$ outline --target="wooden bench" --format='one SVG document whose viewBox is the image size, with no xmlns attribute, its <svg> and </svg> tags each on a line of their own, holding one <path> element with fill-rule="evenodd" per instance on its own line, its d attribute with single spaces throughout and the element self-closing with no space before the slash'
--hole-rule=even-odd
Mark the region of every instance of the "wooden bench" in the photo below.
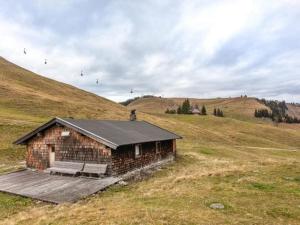
<svg viewBox="0 0 300 225">
<path fill-rule="evenodd" d="M 84 166 L 83 170 L 80 172 L 83 174 L 95 175 L 99 176 L 99 177 L 104 175 L 106 172 L 107 168 L 107 164 L 92 164 L 86 163 Z"/>
<path fill-rule="evenodd" d="M 84 164 L 85 163 L 70 162 L 60 161 L 56 161 L 52 164 L 54 165 L 46 170 L 47 171 L 51 173 L 49 174 L 57 173 L 73 175 L 75 175 L 81 171 L 82 171 Z"/>
</svg>

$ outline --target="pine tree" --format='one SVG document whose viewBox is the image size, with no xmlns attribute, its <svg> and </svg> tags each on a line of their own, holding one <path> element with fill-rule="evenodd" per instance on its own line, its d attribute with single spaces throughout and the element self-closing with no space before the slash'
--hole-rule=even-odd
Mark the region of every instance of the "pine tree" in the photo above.
<svg viewBox="0 0 300 225">
<path fill-rule="evenodd" d="M 214 111 L 214 115 L 218 117 L 224 117 L 223 111 L 218 108 L 215 108 Z"/>
<path fill-rule="evenodd" d="M 172 114 L 176 114 L 176 110 L 175 109 L 171 109 L 170 111 L 169 109 L 169 113 Z"/>
<path fill-rule="evenodd" d="M 203 115 L 207 115 L 206 109 L 204 105 L 203 104 L 201 111 L 202 116 Z"/>
<path fill-rule="evenodd" d="M 183 103 L 181 109 L 182 114 L 189 114 L 190 112 L 191 107 L 190 103 L 188 99 L 186 99 Z"/>
<path fill-rule="evenodd" d="M 180 105 L 177 110 L 177 114 L 182 114 L 182 109 Z"/>
<path fill-rule="evenodd" d="M 224 117 L 223 111 L 221 109 L 220 112 L 220 117 Z"/>
</svg>

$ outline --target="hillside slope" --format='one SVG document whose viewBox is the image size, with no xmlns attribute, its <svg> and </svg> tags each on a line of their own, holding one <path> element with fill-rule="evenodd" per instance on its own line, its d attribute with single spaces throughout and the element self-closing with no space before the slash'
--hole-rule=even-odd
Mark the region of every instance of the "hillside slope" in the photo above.
<svg viewBox="0 0 300 225">
<path fill-rule="evenodd" d="M 40 76 L 34 73 L 20 67 L 0 57 L 0 118 L 4 119 L 8 116 L 10 116 L 12 111 L 16 114 L 35 116 L 66 116 L 74 116 L 99 118 L 123 118 L 127 109 L 109 100 L 60 82 Z"/>
<path fill-rule="evenodd" d="M 300 118 L 300 105 L 290 104 L 288 103 L 287 105 L 288 109 L 288 113 L 290 116 Z"/>
<path fill-rule="evenodd" d="M 212 116 L 201 116 L 160 114 L 159 116 L 146 118 L 150 121 L 176 132 L 185 138 L 178 142 L 176 163 L 163 168 L 158 172 L 144 180 L 137 182 L 130 182 L 125 186 L 116 185 L 105 191 L 74 204 L 67 204 L 56 206 L 38 204 L 31 202 L 24 204 L 25 199 L 4 195 L 2 201 L 5 208 L 0 206 L 0 224 L 29 224 L 33 225 L 52 224 L 97 224 L 100 220 L 102 224 L 204 224 L 241 224 L 245 225 L 260 224 L 284 224 L 299 225 L 300 217 L 299 202 L 300 140 L 300 126 L 296 125 L 281 124 L 277 127 L 270 124 L 242 121 L 231 118 L 220 118 Z M 214 210 L 209 207 L 211 203 L 220 202 L 226 206 L 223 210 Z"/>
<path fill-rule="evenodd" d="M 255 109 L 268 109 L 265 105 L 260 102 L 255 98 L 235 97 L 237 98 L 225 98 L 205 99 L 201 99 L 189 98 L 190 102 L 193 106 L 197 104 L 200 107 L 205 104 L 207 111 L 208 109 L 208 114 L 212 114 L 214 108 L 221 108 L 227 117 L 240 118 L 253 118 L 254 113 Z M 171 98 L 149 97 L 146 98 L 140 98 L 130 103 L 127 107 L 129 109 L 136 109 L 141 112 L 150 113 L 164 113 L 168 109 L 177 109 L 179 105 L 181 105 L 186 98 Z M 288 109 L 287 113 L 291 116 L 300 118 L 300 106 L 298 105 L 288 103 L 287 105 Z"/>
<path fill-rule="evenodd" d="M 214 108 L 218 108 L 222 109 L 226 116 L 238 118 L 245 117 L 253 117 L 255 109 L 268 108 L 259 102 L 254 98 L 243 98 L 237 97 L 239 98 L 227 98 L 205 99 L 201 99 L 189 98 L 191 104 L 196 106 L 196 104 L 200 107 L 205 104 L 208 114 L 212 114 Z M 164 113 L 167 108 L 172 109 L 177 109 L 179 105 L 181 105 L 185 98 L 164 98 L 154 97 L 152 98 L 141 98 L 137 100 L 130 103 L 127 107 L 130 109 L 136 109 L 139 111 L 149 113 Z"/>
</svg>

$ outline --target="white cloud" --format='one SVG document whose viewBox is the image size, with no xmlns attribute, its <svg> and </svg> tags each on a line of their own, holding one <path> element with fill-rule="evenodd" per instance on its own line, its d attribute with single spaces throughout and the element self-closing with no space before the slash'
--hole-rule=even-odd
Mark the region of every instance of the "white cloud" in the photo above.
<svg viewBox="0 0 300 225">
<path fill-rule="evenodd" d="M 16 11 L 8 14 L 10 3 L 3 3 L 0 13 L 0 30 L 1 36 L 0 55 L 16 63 L 33 71 L 116 100 L 122 100 L 138 94 L 151 94 L 177 96 L 206 97 L 229 96 L 244 94 L 255 95 L 259 97 L 286 98 L 292 101 L 300 95 L 299 90 L 300 44 L 298 44 L 300 29 L 296 26 L 300 13 L 299 2 L 291 0 L 277 1 L 239 0 L 193 1 L 141 1 L 133 3 L 121 1 L 112 2 L 90 1 L 64 1 L 46 2 L 37 0 L 26 4 L 21 2 L 15 5 Z M 136 91 L 134 95 L 129 94 L 131 88 Z M 22 54 L 24 46 L 27 50 L 27 55 Z M 80 77 L 80 70 L 84 71 L 84 77 Z M 100 86 L 95 84 L 96 79 L 100 80 Z M 43 64 L 46 57 L 49 64 Z"/>
<path fill-rule="evenodd" d="M 245 29 L 251 29 L 259 22 L 261 18 L 259 6 L 252 1 L 248 0 L 244 1 L 218 1 L 217 3 L 213 1 L 206 6 L 201 3 L 193 1 L 188 4 L 184 4 L 184 7 L 178 28 L 178 33 L 182 33 L 187 40 L 188 49 L 192 50 L 196 47 L 197 52 L 199 55 L 203 54 L 208 57 L 213 55 L 219 47 L 223 45 L 228 40 Z M 194 45 L 198 42 L 198 47 Z"/>
</svg>

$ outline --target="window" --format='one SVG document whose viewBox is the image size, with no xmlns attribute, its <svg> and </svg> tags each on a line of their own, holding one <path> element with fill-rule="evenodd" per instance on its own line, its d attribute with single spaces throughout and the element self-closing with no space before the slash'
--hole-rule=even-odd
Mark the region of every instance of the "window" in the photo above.
<svg viewBox="0 0 300 225">
<path fill-rule="evenodd" d="M 157 154 L 161 152 L 161 142 L 156 142 L 156 152 Z"/>
<path fill-rule="evenodd" d="M 63 137 L 67 137 L 70 136 L 70 131 L 65 130 L 61 132 L 61 136 Z"/>
<path fill-rule="evenodd" d="M 141 156 L 141 146 L 142 145 L 138 144 L 136 145 L 135 146 L 135 157 L 137 158 Z"/>
</svg>

